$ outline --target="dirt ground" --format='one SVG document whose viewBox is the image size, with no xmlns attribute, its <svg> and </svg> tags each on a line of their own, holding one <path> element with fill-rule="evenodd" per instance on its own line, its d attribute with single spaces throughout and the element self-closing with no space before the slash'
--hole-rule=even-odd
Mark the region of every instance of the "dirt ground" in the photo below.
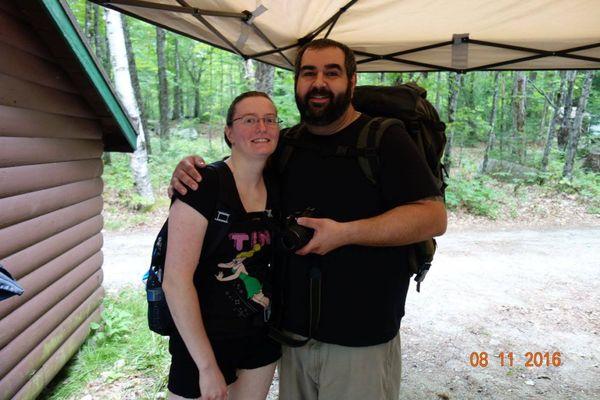
<svg viewBox="0 0 600 400">
<path fill-rule="evenodd" d="M 451 215 L 448 233 L 439 239 L 439 249 L 432 268 L 419 294 L 412 285 L 409 293 L 401 333 L 403 348 L 402 399 L 600 399 L 600 250 L 600 222 L 597 216 L 529 226 L 529 221 L 490 221 Z M 141 284 L 141 277 L 147 266 L 153 238 L 158 228 L 128 233 L 105 233 L 105 286 L 114 291 L 123 284 Z M 488 366 L 471 366 L 470 359 L 475 360 L 487 352 Z M 276 399 L 277 385 L 275 380 L 270 399 Z M 532 366 L 526 366 L 528 352 L 532 353 Z M 502 351 L 505 355 L 503 367 L 499 355 Z M 512 367 L 507 353 L 513 354 Z"/>
</svg>

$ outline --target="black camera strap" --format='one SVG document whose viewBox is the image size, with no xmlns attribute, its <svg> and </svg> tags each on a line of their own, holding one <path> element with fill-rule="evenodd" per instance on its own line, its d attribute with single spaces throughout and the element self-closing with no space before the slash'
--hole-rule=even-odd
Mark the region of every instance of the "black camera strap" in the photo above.
<svg viewBox="0 0 600 400">
<path fill-rule="evenodd" d="M 291 336 L 287 333 L 273 326 L 270 327 L 269 332 L 270 337 L 280 343 L 292 347 L 300 347 L 304 345 L 311 339 L 318 328 L 320 320 L 321 308 L 321 256 L 315 255 L 308 255 L 305 257 L 312 257 L 315 262 L 308 272 L 309 278 L 309 310 L 308 333 L 306 338 L 301 339 L 297 339 Z"/>
</svg>

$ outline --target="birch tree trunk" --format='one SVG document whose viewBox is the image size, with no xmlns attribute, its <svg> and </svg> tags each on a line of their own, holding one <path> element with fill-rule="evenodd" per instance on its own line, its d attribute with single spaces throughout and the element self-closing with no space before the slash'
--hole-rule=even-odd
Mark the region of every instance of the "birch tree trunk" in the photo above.
<svg viewBox="0 0 600 400">
<path fill-rule="evenodd" d="M 166 37 L 165 30 L 156 26 L 156 47 L 157 57 L 159 105 L 159 125 L 160 147 L 162 151 L 168 146 L 169 136 L 168 111 L 169 106 L 168 95 L 168 87 L 166 73 L 165 45 Z"/>
<path fill-rule="evenodd" d="M 452 77 L 449 77 L 449 91 L 448 110 L 447 114 L 448 118 L 448 123 L 451 124 L 455 121 L 455 116 L 461 84 L 462 74 L 454 73 Z M 449 175 L 452 164 L 452 150 L 454 138 L 454 127 L 451 127 L 448 131 L 448 135 L 444 157 L 444 164 L 447 172 Z"/>
<path fill-rule="evenodd" d="M 566 72 L 561 70 L 560 75 L 561 79 L 560 83 L 560 87 L 556 95 L 555 102 L 553 106 L 553 114 L 552 119 L 548 127 L 547 134 L 546 142 L 542 159 L 541 164 L 541 169 L 544 173 L 547 169 L 549 160 L 549 156 L 551 149 L 557 124 L 560 117 L 560 107 L 563 100 L 566 94 Z"/>
<path fill-rule="evenodd" d="M 489 158 L 490 153 L 495 143 L 495 125 L 497 113 L 497 108 L 499 89 L 499 78 L 500 72 L 495 72 L 494 81 L 494 91 L 492 104 L 492 108 L 489 122 L 490 128 L 482 165 L 482 173 L 485 173 L 487 169 Z"/>
<path fill-rule="evenodd" d="M 105 16 L 107 33 L 116 90 L 120 98 L 138 131 L 137 140 L 137 147 L 131 158 L 131 169 L 133 174 L 136 190 L 146 204 L 153 204 L 155 200 L 150 181 L 150 174 L 148 168 L 148 161 L 145 138 L 138 107 L 133 90 L 128 65 L 121 16 L 118 12 L 109 9 L 105 9 Z"/>
<path fill-rule="evenodd" d="M 266 93 L 271 97 L 273 93 L 274 77 L 274 67 L 270 65 L 260 62 L 255 62 L 255 87 L 257 91 L 261 91 Z"/>
<path fill-rule="evenodd" d="M 146 111 L 145 106 L 142 100 L 141 92 L 137 70 L 135 55 L 131 42 L 129 25 L 127 17 L 122 17 L 123 26 L 123 30 L 125 42 L 128 64 L 132 85 L 134 92 L 135 98 L 139 108 L 142 127 L 144 132 L 147 151 L 148 154 L 152 154 L 151 144 Z"/>
<path fill-rule="evenodd" d="M 571 120 L 570 118 L 572 110 L 574 84 L 576 77 L 577 71 L 571 70 L 566 73 L 567 88 L 563 106 L 562 120 L 560 128 L 557 134 L 557 141 L 559 149 L 564 151 L 567 143 L 571 126 Z"/>
<path fill-rule="evenodd" d="M 579 100 L 573 127 L 570 132 L 566 149 L 565 165 L 563 171 L 563 177 L 570 179 L 572 179 L 572 174 L 575 157 L 582 129 L 583 115 L 586 109 L 593 79 L 594 71 L 587 71 L 585 77 L 582 93 Z"/>
<path fill-rule="evenodd" d="M 526 91 L 526 72 L 522 71 L 517 71 L 515 74 L 513 97 L 513 124 L 512 147 L 512 153 L 521 164 L 524 160 L 525 138 L 524 126 L 525 124 L 525 113 Z"/>
</svg>

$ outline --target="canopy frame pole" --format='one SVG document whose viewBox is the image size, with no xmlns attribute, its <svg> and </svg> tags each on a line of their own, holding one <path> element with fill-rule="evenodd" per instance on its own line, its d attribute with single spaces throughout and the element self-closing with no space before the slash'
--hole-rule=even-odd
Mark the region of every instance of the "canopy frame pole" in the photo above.
<svg viewBox="0 0 600 400">
<path fill-rule="evenodd" d="M 355 4 L 359 0 L 350 0 L 347 4 L 343 6 L 333 15 L 324 22 L 312 32 L 299 39 L 298 40 L 298 45 L 301 46 L 308 42 L 312 41 L 317 35 L 330 25 L 334 25 L 342 14 Z M 330 33 L 332 26 L 329 30 L 326 36 Z"/>
<path fill-rule="evenodd" d="M 217 11 L 201 9 L 189 6 L 175 6 L 166 4 L 154 3 L 142 0 L 90 0 L 106 7 L 109 5 L 119 5 L 153 9 L 195 15 L 200 15 L 243 19 L 249 18 L 247 14 L 241 13 Z"/>
<path fill-rule="evenodd" d="M 299 45 L 299 43 L 295 43 L 290 45 L 289 45 L 274 49 L 275 50 L 270 50 L 248 55 L 249 58 L 257 58 L 288 50 L 292 48 L 300 46 Z"/>
<path fill-rule="evenodd" d="M 260 38 L 271 46 L 274 50 L 274 52 L 279 53 L 282 58 L 293 68 L 293 64 L 283 52 L 283 51 L 274 44 L 254 23 L 249 23 L 249 24 Z M 251 13 L 247 11 L 248 14 L 251 15 Z M 255 58 L 250 56 L 249 56 L 251 58 Z"/>
<path fill-rule="evenodd" d="M 575 59 L 594 62 L 600 62 L 600 58 L 571 54 L 569 53 L 600 47 L 600 43 L 591 44 L 568 49 L 552 51 L 536 49 L 498 43 L 477 40 L 466 38 L 467 42 L 479 45 L 506 49 L 538 54 L 544 57 L 559 57 Z"/>
<path fill-rule="evenodd" d="M 333 27 L 341 15 L 348 10 L 351 6 L 355 4 L 358 0 L 352 0 L 339 9 L 333 16 L 329 18 L 314 31 L 312 33 L 308 34 L 301 38 L 296 43 L 288 45 L 271 50 L 248 55 L 249 58 L 257 58 L 269 55 L 276 53 L 281 53 L 285 51 L 295 47 L 299 47 L 308 42 L 312 40 L 322 31 L 329 26 L 329 29 L 325 37 L 326 38 L 330 33 Z M 293 65 L 290 61 L 290 65 L 294 66 Z"/>
<path fill-rule="evenodd" d="M 205 19 L 205 18 L 198 14 L 192 14 L 196 19 L 202 23 L 214 34 L 224 42 L 237 54 L 246 60 L 248 57 L 244 54 L 232 43 L 217 29 Z M 185 0 L 177 0 L 179 4 L 186 7 L 190 7 Z M 248 14 L 243 14 L 243 19 L 248 18 Z"/>
<path fill-rule="evenodd" d="M 429 69 L 438 70 L 442 70 L 451 72 L 462 73 L 465 71 L 460 69 L 433 64 L 424 63 L 405 59 L 394 57 L 389 57 L 385 56 L 381 58 L 391 61 L 412 65 L 424 67 Z"/>
</svg>

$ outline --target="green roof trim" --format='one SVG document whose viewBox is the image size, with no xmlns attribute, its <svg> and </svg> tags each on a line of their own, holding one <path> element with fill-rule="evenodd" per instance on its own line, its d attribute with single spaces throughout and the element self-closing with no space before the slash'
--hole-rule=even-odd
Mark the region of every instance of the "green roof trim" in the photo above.
<svg viewBox="0 0 600 400">
<path fill-rule="evenodd" d="M 70 47 L 91 81 L 115 119 L 128 142 L 134 151 L 136 148 L 137 134 L 120 102 L 117 99 L 109 84 L 105 79 L 89 50 L 83 41 L 77 30 L 73 25 L 67 13 L 59 0 L 41 0 L 46 10 Z"/>
</svg>

